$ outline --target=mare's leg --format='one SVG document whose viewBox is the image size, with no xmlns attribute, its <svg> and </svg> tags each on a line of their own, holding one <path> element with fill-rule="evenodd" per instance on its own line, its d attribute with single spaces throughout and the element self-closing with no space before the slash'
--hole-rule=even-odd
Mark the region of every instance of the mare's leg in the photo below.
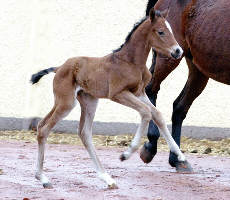
<svg viewBox="0 0 230 200">
<path fill-rule="evenodd" d="M 140 144 L 141 137 L 143 134 L 147 129 L 148 124 L 151 119 L 155 121 L 158 127 L 160 132 L 162 133 L 166 140 L 170 148 L 170 150 L 178 155 L 178 159 L 184 163 L 185 159 L 184 155 L 183 155 L 168 131 L 167 126 L 161 114 L 150 102 L 145 94 L 139 97 L 134 96 L 133 94 L 127 91 L 124 91 L 119 94 L 115 96 L 112 100 L 117 102 L 121 104 L 132 108 L 136 110 L 140 113 L 141 117 L 141 122 L 133 139 L 128 149 L 122 154 L 120 158 L 121 160 L 125 160 L 129 158 L 133 152 L 135 152 L 138 148 Z"/>
<path fill-rule="evenodd" d="M 55 97 L 55 104 L 53 108 L 41 122 L 39 122 L 37 130 L 38 132 L 37 138 L 38 142 L 38 149 L 37 166 L 36 173 L 35 177 L 42 182 L 44 188 L 52 188 L 52 186 L 50 182 L 46 176 L 44 174 L 43 169 L 44 155 L 45 145 L 46 141 L 51 129 L 55 126 L 55 124 L 67 115 L 71 111 L 74 106 L 75 96 L 75 86 L 71 83 L 73 83 L 72 80 L 68 80 L 64 81 L 59 80 L 58 84 L 60 85 L 56 88 L 60 88 L 61 90 L 54 91 Z M 66 88 L 66 90 L 62 90 L 62 88 Z M 54 81 L 54 85 L 55 87 L 55 83 Z"/>
<path fill-rule="evenodd" d="M 154 106 L 156 106 L 156 104 L 157 94 L 160 89 L 160 85 L 163 80 L 177 67 L 180 61 L 181 60 L 177 60 L 159 56 L 160 55 L 154 56 L 153 57 L 152 65 L 150 69 L 150 70 L 153 76 L 151 81 L 147 87 L 146 88 L 146 93 L 149 99 Z M 147 136 L 150 142 L 146 142 L 143 147 L 140 153 L 140 156 L 143 161 L 143 162 L 147 163 L 151 162 L 151 161 L 157 152 L 157 142 L 160 135 L 159 131 L 155 123 L 151 120 L 149 124 L 149 126 Z"/>
<path fill-rule="evenodd" d="M 179 147 L 180 145 L 181 129 L 183 121 L 184 120 L 189 109 L 194 100 L 200 95 L 206 86 L 206 85 L 208 81 L 208 77 L 204 76 L 197 68 L 193 63 L 191 58 L 186 58 L 187 63 L 189 68 L 189 75 L 186 83 L 182 91 L 173 104 L 172 125 L 172 136 L 178 145 Z M 177 157 L 174 153 L 170 152 L 169 162 L 171 166 L 176 167 L 178 172 L 179 171 L 192 171 L 192 168 L 188 169 L 184 169 L 178 162 Z"/>
<path fill-rule="evenodd" d="M 111 178 L 111 177 L 105 170 L 101 164 L 96 154 L 94 146 L 92 143 L 92 128 L 93 120 L 95 115 L 98 99 L 95 98 L 90 95 L 85 93 L 81 90 L 78 94 L 77 98 L 80 103 L 81 107 L 81 115 L 79 127 L 79 136 L 81 139 L 95 165 L 97 173 L 100 179 L 101 179 L 105 182 L 106 182 L 109 188 L 117 188 L 115 180 Z"/>
</svg>

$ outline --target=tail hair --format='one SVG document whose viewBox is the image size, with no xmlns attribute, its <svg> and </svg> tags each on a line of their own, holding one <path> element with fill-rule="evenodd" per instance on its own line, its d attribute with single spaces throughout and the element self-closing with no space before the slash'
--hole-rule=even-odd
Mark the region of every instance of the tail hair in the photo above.
<svg viewBox="0 0 230 200">
<path fill-rule="evenodd" d="M 56 72 L 57 67 L 56 69 L 56 67 L 53 67 L 40 71 L 39 72 L 32 75 L 31 78 L 30 82 L 33 84 L 37 83 L 37 81 L 38 83 L 40 79 L 45 75 L 46 75 L 51 72 Z"/>
</svg>

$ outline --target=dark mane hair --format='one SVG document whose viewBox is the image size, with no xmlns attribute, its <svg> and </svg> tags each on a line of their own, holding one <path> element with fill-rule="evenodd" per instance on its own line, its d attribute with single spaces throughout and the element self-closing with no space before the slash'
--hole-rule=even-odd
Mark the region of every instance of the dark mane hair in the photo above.
<svg viewBox="0 0 230 200">
<path fill-rule="evenodd" d="M 149 16 L 149 13 L 152 7 L 153 8 L 154 7 L 158 0 L 149 0 L 147 4 L 146 12 L 146 16 Z"/>
<path fill-rule="evenodd" d="M 146 16 L 139 21 L 140 22 L 135 23 L 132 29 L 127 36 L 124 43 L 117 49 L 112 51 L 114 52 L 112 53 L 115 53 L 121 50 L 124 45 L 129 41 L 132 35 L 135 31 L 147 18 L 147 16 Z"/>
</svg>

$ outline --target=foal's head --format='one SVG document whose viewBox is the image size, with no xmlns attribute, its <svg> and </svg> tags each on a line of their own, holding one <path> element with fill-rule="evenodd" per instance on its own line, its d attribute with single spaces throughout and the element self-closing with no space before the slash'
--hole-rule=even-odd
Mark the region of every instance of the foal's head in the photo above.
<svg viewBox="0 0 230 200">
<path fill-rule="evenodd" d="M 176 59 L 180 58 L 182 56 L 183 52 L 182 48 L 180 47 L 175 39 L 170 26 L 166 19 L 166 18 L 168 14 L 168 10 L 161 12 L 157 10 L 151 9 L 149 15 L 151 23 L 151 30 L 149 35 L 149 39 L 150 43 L 155 50 L 167 56 L 172 57 Z"/>
</svg>

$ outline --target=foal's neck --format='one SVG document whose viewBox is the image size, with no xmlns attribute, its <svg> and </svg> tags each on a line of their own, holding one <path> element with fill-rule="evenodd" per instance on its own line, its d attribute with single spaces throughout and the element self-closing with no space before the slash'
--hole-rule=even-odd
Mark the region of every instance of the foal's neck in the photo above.
<svg viewBox="0 0 230 200">
<path fill-rule="evenodd" d="M 150 42 L 149 44 L 148 36 L 150 29 L 151 23 L 149 19 L 146 19 L 137 29 L 133 34 L 130 39 L 131 40 L 127 42 L 118 53 L 117 55 L 123 60 L 130 63 L 141 66 L 145 66 L 151 47 Z"/>
</svg>

